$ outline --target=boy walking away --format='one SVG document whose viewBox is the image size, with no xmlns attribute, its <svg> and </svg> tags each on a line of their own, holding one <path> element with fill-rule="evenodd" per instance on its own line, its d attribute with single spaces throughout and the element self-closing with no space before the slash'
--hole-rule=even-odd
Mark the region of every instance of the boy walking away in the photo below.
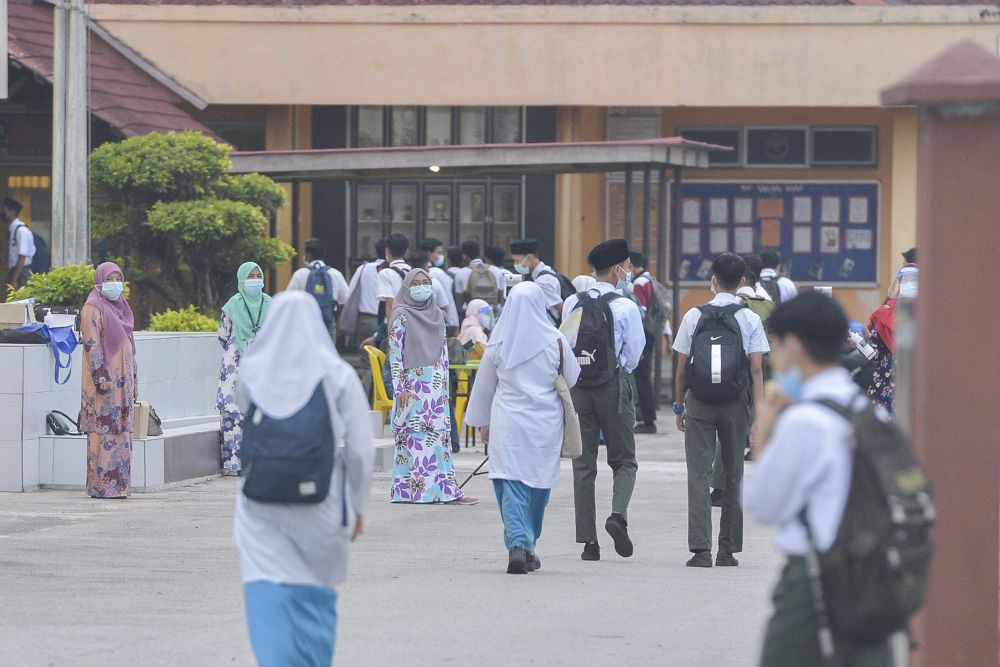
<svg viewBox="0 0 1000 667">
<path fill-rule="evenodd" d="M 599 244 L 589 254 L 588 261 L 596 269 L 597 281 L 592 288 L 567 298 L 563 310 L 563 322 L 580 310 L 577 336 L 569 338 L 582 372 L 572 390 L 573 401 L 580 420 L 584 453 L 573 461 L 577 543 L 585 544 L 581 559 L 589 561 L 600 561 L 600 547 L 597 539 L 595 493 L 599 439 L 602 432 L 606 441 L 608 464 L 613 472 L 612 511 L 604 526 L 613 539 L 616 552 L 624 558 L 633 555 L 633 545 L 628 535 L 627 511 L 634 487 L 637 468 L 633 430 L 635 419 L 635 383 L 632 373 L 638 363 L 645 343 L 640 312 L 636 304 L 622 294 L 631 277 L 628 243 L 625 239 L 612 239 Z"/>
<path fill-rule="evenodd" d="M 386 257 L 387 265 L 380 269 L 377 278 L 377 298 L 383 305 L 382 324 L 388 325 L 392 320 L 392 310 L 394 298 L 402 287 L 404 278 L 411 268 L 404 259 L 409 247 L 409 241 L 405 235 L 397 232 L 390 235 L 386 240 Z"/>
<path fill-rule="evenodd" d="M 347 302 L 350 292 L 348 285 L 342 273 L 336 269 L 325 265 L 325 244 L 317 238 L 309 238 L 305 244 L 305 266 L 294 273 L 287 289 L 307 292 L 313 296 L 320 308 L 322 318 L 332 336 L 336 338 L 336 323 L 339 307 Z"/>
<path fill-rule="evenodd" d="M 445 292 L 448 306 L 445 315 L 445 322 L 452 334 L 456 333 L 461 321 L 454 297 L 454 279 L 444 268 L 445 264 L 445 250 L 441 241 L 432 237 L 427 237 L 421 244 L 421 250 L 426 255 L 429 274 L 435 285 L 440 284 Z"/>
<path fill-rule="evenodd" d="M 776 305 L 793 299 L 799 294 L 795 283 L 788 278 L 780 275 L 781 256 L 777 250 L 768 248 L 761 251 L 760 256 L 763 267 L 760 272 L 760 284 Z"/>
<path fill-rule="evenodd" d="M 673 348 L 679 354 L 675 382 L 675 396 L 685 396 L 684 405 L 673 405 L 678 429 L 684 432 L 688 479 L 688 549 L 694 554 L 686 564 L 690 567 L 711 567 L 712 537 L 710 487 L 717 440 L 725 481 L 716 566 L 738 566 L 734 553 L 742 552 L 743 522 L 740 498 L 743 478 L 744 448 L 751 431 L 751 408 L 761 403 L 763 392 L 762 356 L 769 348 L 760 317 L 745 307 L 736 291 L 745 284 L 745 261 L 737 255 L 726 252 L 712 263 L 712 290 L 717 296 L 709 303 L 688 311 L 681 322 Z"/>
<path fill-rule="evenodd" d="M 340 358 L 324 328 L 315 299 L 291 290 L 276 297 L 262 331 L 241 361 L 236 397 L 246 417 L 243 445 L 243 475 L 237 496 L 235 518 L 235 539 L 240 559 L 249 634 L 257 662 L 264 667 L 292 665 L 329 666 L 333 659 L 337 621 L 337 586 L 346 578 L 348 542 L 360 536 L 374 463 L 373 438 L 364 394 L 354 369 Z"/>
<path fill-rule="evenodd" d="M 654 277 L 647 271 L 647 257 L 639 252 L 631 252 L 630 257 L 636 277 L 633 282 L 632 290 L 642 312 L 645 337 L 646 341 L 642 356 L 634 374 L 637 388 L 639 405 L 641 411 L 642 423 L 635 426 L 634 432 L 638 434 L 653 434 L 657 433 L 656 416 L 658 401 L 654 393 L 652 375 L 655 358 L 655 346 L 663 334 L 670 310 L 670 299 L 664 286 L 656 281 Z"/>
<path fill-rule="evenodd" d="M 457 273 L 455 280 L 455 293 L 462 295 L 462 305 L 474 299 L 481 299 L 491 306 L 495 313 L 502 299 L 505 288 L 505 280 L 500 269 L 494 266 L 487 266 L 483 261 L 480 255 L 480 245 L 475 241 L 466 241 L 461 246 L 464 259 L 467 264 L 466 268 Z"/>
<path fill-rule="evenodd" d="M 511 242 L 510 246 L 514 269 L 524 280 L 534 282 L 541 288 L 545 297 L 547 312 L 557 327 L 561 322 L 562 306 L 566 299 L 577 292 L 571 281 L 540 260 L 537 255 L 539 243 L 534 239 L 520 239 Z"/>
<path fill-rule="evenodd" d="M 24 222 L 19 219 L 19 214 L 22 209 L 22 205 L 14 199 L 8 197 L 3 200 L 1 213 L 4 221 L 9 225 L 8 268 L 7 284 L 13 289 L 17 289 L 25 285 L 32 274 L 32 265 L 36 250 L 34 235 Z"/>
<path fill-rule="evenodd" d="M 355 271 L 349 286 L 349 297 L 338 320 L 339 333 L 354 337 L 354 341 L 361 341 L 375 334 L 379 324 L 378 314 L 379 304 L 377 297 L 377 277 L 379 269 L 385 264 L 385 239 L 380 239 L 374 244 L 375 259 L 364 263 Z M 349 322 L 352 317 L 354 322 Z"/>
<path fill-rule="evenodd" d="M 758 521 L 779 527 L 774 545 L 788 557 L 774 594 L 774 611 L 766 630 L 761 665 L 768 667 L 815 665 L 890 667 L 894 662 L 886 637 L 905 627 L 908 619 L 922 604 L 931 549 L 928 531 L 935 517 L 928 482 L 905 438 L 883 410 L 870 404 L 839 363 L 847 320 L 842 310 L 830 297 L 810 291 L 777 308 L 770 321 L 776 339 L 772 361 L 776 376 L 758 413 L 755 455 L 759 463 L 747 487 L 746 508 Z"/>
</svg>

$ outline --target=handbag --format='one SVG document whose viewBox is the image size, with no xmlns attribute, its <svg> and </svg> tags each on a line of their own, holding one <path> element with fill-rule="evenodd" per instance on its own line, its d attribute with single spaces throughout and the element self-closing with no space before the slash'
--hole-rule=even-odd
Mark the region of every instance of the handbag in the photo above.
<svg viewBox="0 0 1000 667">
<path fill-rule="evenodd" d="M 163 436 L 162 421 L 153 407 L 149 406 L 149 419 L 147 431 L 148 436 Z"/>
<path fill-rule="evenodd" d="M 46 417 L 46 424 L 53 435 L 60 436 L 76 436 L 83 435 L 79 430 L 78 423 L 64 413 L 59 411 L 50 411 Z"/>
<path fill-rule="evenodd" d="M 579 418 L 575 408 L 570 390 L 563 375 L 563 350 L 562 339 L 559 343 L 560 359 L 558 374 L 555 383 L 555 388 L 563 404 L 564 411 L 563 428 L 563 440 L 561 457 L 572 459 L 582 456 L 582 436 Z"/>
</svg>

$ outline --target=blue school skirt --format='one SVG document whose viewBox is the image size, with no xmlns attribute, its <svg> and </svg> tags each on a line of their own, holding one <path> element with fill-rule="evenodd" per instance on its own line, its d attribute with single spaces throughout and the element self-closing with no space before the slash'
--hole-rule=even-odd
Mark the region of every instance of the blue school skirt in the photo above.
<svg viewBox="0 0 1000 667">
<path fill-rule="evenodd" d="M 263 581 L 256 581 L 245 584 L 244 591 L 249 634 L 256 659 L 261 667 L 331 667 L 334 652 L 337 618 L 336 608 L 337 594 L 334 590 L 310 585 L 289 585 Z"/>
</svg>

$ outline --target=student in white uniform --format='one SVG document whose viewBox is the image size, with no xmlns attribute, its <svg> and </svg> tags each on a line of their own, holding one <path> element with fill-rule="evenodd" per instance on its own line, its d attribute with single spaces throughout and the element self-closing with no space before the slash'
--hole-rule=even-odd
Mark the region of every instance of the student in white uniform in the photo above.
<svg viewBox="0 0 1000 667">
<path fill-rule="evenodd" d="M 743 526 L 741 498 L 745 446 L 751 430 L 752 418 L 751 408 L 760 404 L 763 393 L 762 355 L 770 349 L 760 317 L 746 307 L 736 292 L 745 282 L 746 262 L 736 254 L 724 253 L 712 263 L 712 290 L 718 295 L 706 305 L 688 310 L 680 324 L 673 347 L 678 354 L 674 396 L 684 397 L 684 404 L 673 404 L 678 429 L 684 432 L 688 480 L 688 546 L 693 555 L 687 563 L 688 567 L 712 567 L 712 510 L 710 496 L 713 463 L 718 442 L 725 482 L 716 561 L 716 566 L 738 566 L 734 553 L 742 552 Z"/>
<path fill-rule="evenodd" d="M 611 340 L 615 349 L 606 351 L 600 345 L 591 350 L 577 350 L 588 361 L 572 391 L 575 407 L 580 419 L 584 454 L 573 460 L 577 543 L 585 544 L 580 558 L 589 561 L 600 561 L 600 548 L 597 538 L 595 494 L 599 440 L 602 431 L 607 445 L 607 461 L 613 472 L 611 513 L 605 523 L 605 529 L 613 539 L 616 552 L 624 558 L 633 555 L 633 545 L 627 533 L 627 511 L 635 484 L 637 468 L 634 434 L 636 389 L 632 373 L 638 364 L 645 344 L 645 338 L 640 311 L 635 302 L 623 296 L 623 291 L 632 277 L 628 243 L 624 239 L 611 239 L 596 246 L 588 255 L 588 262 L 596 269 L 596 284 L 586 292 L 590 303 L 599 305 L 601 300 L 607 300 L 611 313 L 610 332 L 595 332 L 601 340 Z M 582 300 L 575 294 L 566 299 L 562 319 L 564 323 Z M 601 363 L 592 363 L 597 358 L 611 360 L 613 372 L 605 382 Z M 592 306 L 581 305 L 581 310 Z"/>
<path fill-rule="evenodd" d="M 798 295 L 798 289 L 794 282 L 788 278 L 780 275 L 781 256 L 777 250 L 768 248 L 761 251 L 760 256 L 763 267 L 760 272 L 760 280 L 762 288 L 769 294 L 773 301 L 778 304 L 792 300 Z"/>
<path fill-rule="evenodd" d="M 494 266 L 487 266 L 488 271 L 495 279 L 497 290 L 497 296 L 488 298 L 484 295 L 469 295 L 469 282 L 472 271 L 484 263 L 481 257 L 479 242 L 469 240 L 461 245 L 462 252 L 466 267 L 460 270 L 455 277 L 455 287 L 456 297 L 461 299 L 461 306 L 471 298 L 482 298 L 493 307 L 502 302 L 505 289 L 505 280 L 500 269 Z"/>
<path fill-rule="evenodd" d="M 295 271 L 288 285 L 286 290 L 306 291 L 310 271 L 314 268 L 325 268 L 331 280 L 333 290 L 332 294 L 338 308 L 342 308 L 347 302 L 350 292 L 347 282 L 341 272 L 325 264 L 326 251 L 325 244 L 320 239 L 310 238 L 305 243 L 305 266 Z"/>
<path fill-rule="evenodd" d="M 379 270 L 377 296 L 378 300 L 384 303 L 384 314 L 385 322 L 392 322 L 392 309 L 393 301 L 403 284 L 404 277 L 412 269 L 405 261 L 406 254 L 409 247 L 409 241 L 406 236 L 400 233 L 392 233 L 386 240 L 386 258 L 388 265 Z"/>
<path fill-rule="evenodd" d="M 445 313 L 445 324 L 453 330 L 460 326 L 460 320 L 456 302 L 454 298 L 454 279 L 444 270 L 445 260 L 445 252 L 442 242 L 437 239 L 428 237 L 421 244 L 421 249 L 426 256 L 429 275 L 435 284 L 440 284 L 445 293 L 447 301 L 447 309 Z"/>
<path fill-rule="evenodd" d="M 9 223 L 8 268 L 7 284 L 15 289 L 25 286 L 32 274 L 31 267 L 36 250 L 33 234 L 26 224 L 18 218 L 19 214 L 22 209 L 22 205 L 14 199 L 8 197 L 3 200 L 2 209 L 2 215 L 4 222 Z"/>
<path fill-rule="evenodd" d="M 539 285 L 523 282 L 513 287 L 504 310 L 490 339 L 471 394 L 465 419 L 468 425 L 482 427 L 484 439 L 490 446 L 490 473 L 504 525 L 504 541 L 509 553 L 508 573 L 521 574 L 539 569 L 540 563 L 535 552 L 550 491 L 558 486 L 563 429 L 563 404 L 553 385 L 560 372 L 569 386 L 575 384 L 580 368 L 568 343 L 546 314 L 546 299 Z"/>
<path fill-rule="evenodd" d="M 753 446 L 756 468 L 747 485 L 744 501 L 748 512 L 760 523 L 777 526 L 774 546 L 788 557 L 774 594 L 774 613 L 766 628 L 761 666 L 827 665 L 821 654 L 806 562 L 809 540 L 800 515 L 804 511 L 818 549 L 825 552 L 833 545 L 846 507 L 852 472 L 849 423 L 839 415 L 816 401 L 827 400 L 846 406 L 865 400 L 839 361 L 848 320 L 841 309 L 831 298 L 817 292 L 807 292 L 778 307 L 770 319 L 771 332 L 776 338 L 771 362 L 776 375 L 757 417 L 757 439 Z M 833 638 L 837 664 L 886 667 L 894 664 L 887 641 L 863 642 L 834 631 Z"/>
<path fill-rule="evenodd" d="M 377 298 L 378 280 L 378 270 L 385 265 L 385 239 L 379 239 L 375 244 L 374 248 L 376 259 L 365 263 L 356 270 L 349 285 L 349 293 L 348 301 L 355 299 L 357 303 L 358 313 L 355 334 L 355 340 L 360 341 L 372 336 L 378 328 L 379 322 L 379 302 Z"/>
<path fill-rule="evenodd" d="M 510 247 L 515 271 L 523 276 L 530 276 L 530 280 L 542 288 L 546 301 L 546 309 L 556 318 L 560 317 L 563 300 L 560 281 L 556 272 L 537 257 L 539 242 L 534 239 L 521 239 L 512 242 Z"/>
<path fill-rule="evenodd" d="M 333 433 L 345 446 L 336 453 L 328 496 L 318 504 L 261 503 L 237 492 L 235 519 L 235 539 L 240 559 L 250 639 L 258 662 L 263 665 L 330 665 L 333 657 L 337 620 L 337 587 L 346 577 L 348 544 L 361 534 L 374 464 L 373 437 L 366 398 L 354 369 L 340 358 L 326 330 L 315 299 L 305 293 L 291 291 L 276 296 L 265 325 L 241 362 L 236 398 L 246 413 L 251 403 L 267 417 L 279 419 L 294 417 L 310 404 L 318 387 L 322 387 Z"/>
</svg>

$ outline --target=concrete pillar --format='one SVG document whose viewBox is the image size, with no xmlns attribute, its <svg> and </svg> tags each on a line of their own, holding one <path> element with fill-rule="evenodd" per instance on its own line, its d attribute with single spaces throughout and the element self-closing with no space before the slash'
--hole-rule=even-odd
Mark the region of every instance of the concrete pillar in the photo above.
<svg viewBox="0 0 1000 667">
<path fill-rule="evenodd" d="M 884 267 L 880 277 L 881 288 L 880 293 L 884 297 L 885 291 L 894 276 L 892 269 L 902 263 L 901 253 L 916 245 L 917 192 L 917 112 L 911 108 L 893 109 L 892 118 L 891 163 L 890 241 L 890 261 L 888 267 Z"/>
<path fill-rule="evenodd" d="M 989 351 L 989 314 L 1000 312 L 1000 291 L 991 287 L 989 277 L 997 263 L 1000 235 L 996 212 L 1000 210 L 1000 60 L 981 46 L 966 40 L 947 49 L 904 80 L 882 92 L 883 105 L 916 105 L 918 112 L 917 244 L 920 251 L 920 292 L 916 306 L 916 341 L 913 358 L 912 387 L 897 386 L 897 391 L 912 395 L 912 431 L 915 443 L 932 476 L 939 522 L 934 532 L 935 550 L 927 601 L 914 626 L 919 647 L 914 657 L 917 665 L 996 665 L 998 656 L 998 474 L 997 447 L 1000 419 L 996 398 L 1000 387 L 1000 356 Z"/>
<path fill-rule="evenodd" d="M 297 204 L 293 206 L 293 187 L 289 182 L 282 184 L 288 198 L 288 204 L 278 211 L 276 223 L 276 237 L 294 246 L 298 242 L 296 250 L 301 254 L 292 262 L 279 266 L 275 273 L 277 284 L 270 287 L 276 290 L 285 289 L 295 268 L 301 265 L 304 241 L 312 235 L 312 207 L 311 184 L 302 184 L 298 187 Z M 293 150 L 312 148 L 312 118 L 311 107 L 289 106 L 267 107 L 265 119 L 265 150 Z M 293 220 L 293 208 L 298 212 L 298 220 Z"/>
</svg>

